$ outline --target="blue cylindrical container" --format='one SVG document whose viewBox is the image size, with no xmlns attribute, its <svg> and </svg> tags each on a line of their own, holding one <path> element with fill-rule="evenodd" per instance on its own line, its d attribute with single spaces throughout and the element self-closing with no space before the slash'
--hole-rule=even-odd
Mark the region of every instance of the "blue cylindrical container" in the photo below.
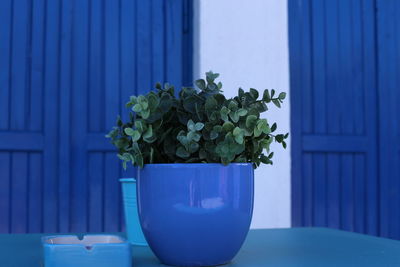
<svg viewBox="0 0 400 267">
<path fill-rule="evenodd" d="M 127 237 L 129 242 L 134 245 L 147 246 L 147 243 L 142 231 L 138 215 L 137 200 L 136 180 L 133 178 L 123 178 L 119 180 L 122 184 L 123 202 L 124 208 Z"/>
<path fill-rule="evenodd" d="M 139 215 L 143 231 L 149 246 L 162 263 L 169 265 L 182 266 L 214 266 L 230 262 L 240 249 L 248 233 L 252 216 L 253 207 L 254 175 L 252 164 L 242 163 L 234 163 L 226 166 L 219 164 L 185 163 L 187 164 L 146 164 L 143 168 L 138 170 L 137 182 Z"/>
</svg>

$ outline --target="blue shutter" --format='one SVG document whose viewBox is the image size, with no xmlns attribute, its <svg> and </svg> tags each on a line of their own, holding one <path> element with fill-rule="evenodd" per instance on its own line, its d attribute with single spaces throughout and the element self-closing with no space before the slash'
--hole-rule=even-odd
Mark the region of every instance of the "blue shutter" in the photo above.
<svg viewBox="0 0 400 267">
<path fill-rule="evenodd" d="M 340 0 L 325 1 L 299 0 L 289 0 L 290 60 L 291 66 L 293 162 L 292 175 L 292 209 L 293 226 L 326 226 L 400 239 L 400 82 L 399 78 L 400 66 L 400 1 L 375 0 L 348 1 Z"/>
<path fill-rule="evenodd" d="M 379 128 L 379 143 L 380 165 L 379 169 L 380 185 L 380 232 L 382 236 L 400 239 L 400 131 L 400 26 L 400 1 L 395 1 L 377 0 L 377 40 L 379 45 L 377 46 L 379 64 L 378 79 L 379 104 L 380 112 L 379 119 L 380 123 Z"/>
<path fill-rule="evenodd" d="M 153 0 L 149 1 L 131 0 L 60 0 L 56 1 L 34 0 L 0 0 L 0 232 L 7 233 L 45 232 L 120 231 L 123 221 L 120 192 L 118 177 L 132 175 L 133 171 L 123 173 L 113 148 L 103 136 L 114 125 L 117 114 L 126 113 L 124 105 L 130 95 L 149 91 L 157 81 L 167 81 L 178 86 L 191 84 L 191 42 L 192 37 L 191 20 L 191 0 Z"/>
<path fill-rule="evenodd" d="M 325 226 L 375 235 L 380 233 L 380 198 L 386 197 L 380 193 L 379 167 L 378 138 L 378 108 L 376 36 L 375 0 L 331 0 L 327 1 L 299 0 L 289 0 L 289 27 L 290 49 L 292 145 L 292 226 Z"/>
</svg>

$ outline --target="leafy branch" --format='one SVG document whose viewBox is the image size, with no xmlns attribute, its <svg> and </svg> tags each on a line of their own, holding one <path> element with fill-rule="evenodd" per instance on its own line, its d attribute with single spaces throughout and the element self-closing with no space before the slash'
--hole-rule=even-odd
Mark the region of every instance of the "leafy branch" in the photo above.
<svg viewBox="0 0 400 267">
<path fill-rule="evenodd" d="M 232 162 L 246 162 L 253 163 L 254 168 L 258 167 L 261 163 L 272 164 L 273 152 L 270 152 L 270 144 L 275 141 L 285 147 L 288 134 L 275 134 L 277 127 L 276 123 L 270 124 L 266 118 L 260 118 L 260 114 L 268 110 L 268 104 L 272 103 L 279 108 L 286 97 L 286 93 L 282 92 L 278 94 L 273 90 L 265 89 L 260 99 L 258 90 L 252 88 L 247 92 L 240 88 L 236 97 L 226 99 L 222 92 L 222 82 L 215 82 L 219 75 L 210 71 L 206 73 L 206 78 L 195 81 L 197 88 L 183 87 L 176 98 L 174 87 L 167 83 L 163 85 L 156 83 L 155 90 L 144 95 L 132 96 L 126 106 L 131 109 L 129 121 L 124 122 L 118 117 L 116 125 L 107 136 L 118 150 L 118 156 L 123 162 L 123 167 L 126 168 L 129 161 L 132 165 L 143 167 L 147 163 L 219 163 L 228 164 Z"/>
</svg>

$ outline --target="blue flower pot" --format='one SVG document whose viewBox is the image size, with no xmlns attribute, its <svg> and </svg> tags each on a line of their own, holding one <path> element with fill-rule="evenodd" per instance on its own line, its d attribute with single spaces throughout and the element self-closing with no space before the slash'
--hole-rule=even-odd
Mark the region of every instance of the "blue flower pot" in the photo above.
<svg viewBox="0 0 400 267">
<path fill-rule="evenodd" d="M 237 253 L 244 242 L 250 226 L 253 208 L 254 177 L 252 164 L 236 163 L 225 166 L 221 164 L 195 164 L 148 164 L 138 171 L 137 186 L 139 217 L 143 232 L 150 247 L 161 262 L 168 265 L 183 266 L 211 266 L 229 263 Z"/>
</svg>

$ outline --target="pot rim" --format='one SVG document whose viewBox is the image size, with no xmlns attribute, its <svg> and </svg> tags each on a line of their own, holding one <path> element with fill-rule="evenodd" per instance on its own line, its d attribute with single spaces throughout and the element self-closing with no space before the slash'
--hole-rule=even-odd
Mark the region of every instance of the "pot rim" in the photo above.
<svg viewBox="0 0 400 267">
<path fill-rule="evenodd" d="M 190 167 L 197 166 L 195 167 L 208 166 L 212 166 L 229 167 L 230 165 L 239 166 L 252 166 L 252 163 L 229 163 L 228 165 L 224 165 L 221 163 L 151 163 L 147 164 L 144 164 L 144 169 L 146 166 L 153 167 L 177 167 L 175 166 L 184 167 Z"/>
</svg>

